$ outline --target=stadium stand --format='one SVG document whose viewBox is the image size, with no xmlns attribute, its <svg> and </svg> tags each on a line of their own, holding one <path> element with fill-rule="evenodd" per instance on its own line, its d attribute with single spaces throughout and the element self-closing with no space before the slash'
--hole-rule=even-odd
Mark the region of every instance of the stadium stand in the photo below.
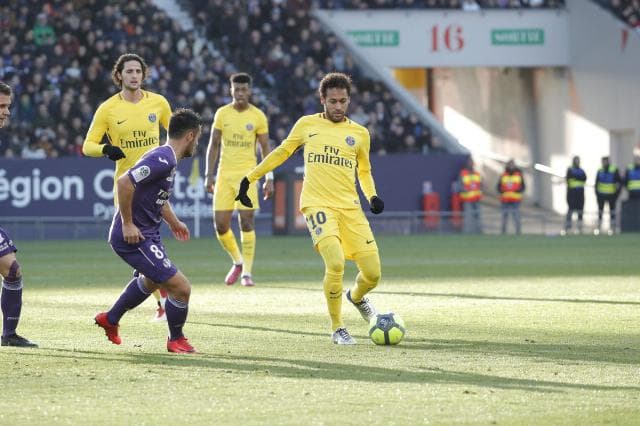
<svg viewBox="0 0 640 426">
<path fill-rule="evenodd" d="M 0 52 L 0 78 L 15 89 L 11 124 L 0 132 L 0 156 L 6 158 L 45 158 L 80 155 L 83 138 L 97 104 L 116 91 L 110 79 L 110 68 L 120 54 L 130 51 L 138 53 L 146 59 L 150 68 L 146 88 L 166 95 L 173 107 L 190 106 L 202 114 L 206 121 L 211 121 L 216 108 L 230 101 L 227 78 L 235 70 L 246 70 L 254 75 L 257 95 L 253 99 L 269 115 L 272 139 L 279 144 L 299 115 L 318 111 L 319 107 L 314 88 L 323 73 L 332 70 L 345 71 L 355 78 L 357 95 L 351 107 L 351 116 L 371 130 L 373 152 L 425 152 L 431 150 L 429 129 L 403 108 L 382 84 L 367 77 L 355 66 L 351 57 L 334 36 L 323 33 L 317 21 L 310 17 L 306 1 L 277 2 L 251 1 L 245 3 L 210 0 L 205 8 L 202 2 L 182 2 L 190 5 L 195 21 L 214 42 L 220 53 L 203 48 L 194 51 L 194 34 L 185 32 L 149 0 L 138 2 L 113 2 L 105 0 L 53 1 L 33 0 L 10 0 L 0 5 L 0 33 L 4 42 Z M 207 145 L 208 133 L 201 138 L 201 150 Z"/>
<path fill-rule="evenodd" d="M 372 1 L 360 0 L 319 0 L 316 5 L 321 8 L 332 9 L 385 9 L 400 8 L 411 9 L 424 8 L 447 9 L 460 9 L 472 11 L 484 8 L 558 8 L 565 7 L 565 0 L 376 0 Z"/>
<path fill-rule="evenodd" d="M 201 1 L 185 0 L 180 2 L 191 11 L 196 25 L 214 44 L 217 50 L 239 68 L 252 74 L 258 87 L 262 88 L 267 114 L 270 118 L 273 138 L 279 142 L 287 133 L 292 124 L 300 115 L 317 112 L 319 108 L 316 90 L 319 79 L 327 72 L 337 70 L 351 75 L 355 82 L 355 92 L 350 109 L 352 119 L 368 127 L 372 136 L 372 151 L 378 153 L 401 152 L 425 152 L 435 149 L 431 146 L 429 129 L 405 109 L 380 82 L 370 78 L 358 68 L 350 55 L 334 35 L 325 33 L 318 23 L 309 13 L 308 2 L 298 0 L 285 2 L 270 1 L 227 2 L 220 0 L 209 0 L 204 6 Z"/>
<path fill-rule="evenodd" d="M 625 23 L 627 24 L 640 34 L 640 2 L 636 0 L 595 0 L 599 5 L 608 10 Z"/>
</svg>

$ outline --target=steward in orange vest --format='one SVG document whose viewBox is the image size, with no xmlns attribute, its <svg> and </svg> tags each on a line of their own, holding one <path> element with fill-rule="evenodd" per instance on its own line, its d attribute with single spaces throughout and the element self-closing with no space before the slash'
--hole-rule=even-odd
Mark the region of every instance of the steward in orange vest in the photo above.
<svg viewBox="0 0 640 426">
<path fill-rule="evenodd" d="M 480 175 L 473 167 L 473 160 L 469 159 L 467 167 L 461 170 L 460 175 L 461 190 L 460 194 L 461 200 L 465 203 L 478 202 L 482 197 L 482 192 L 481 187 L 482 179 Z"/>
</svg>

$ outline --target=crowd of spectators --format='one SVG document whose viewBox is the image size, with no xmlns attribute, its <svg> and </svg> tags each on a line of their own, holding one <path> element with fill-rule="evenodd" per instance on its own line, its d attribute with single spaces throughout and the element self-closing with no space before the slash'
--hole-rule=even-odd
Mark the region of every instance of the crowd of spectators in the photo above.
<svg viewBox="0 0 640 426">
<path fill-rule="evenodd" d="M 106 0 L 10 0 L 0 4 L 0 36 L 3 40 L 0 53 L 0 79 L 11 85 L 15 93 L 10 125 L 0 131 L 0 157 L 42 158 L 80 155 L 83 140 L 97 105 L 119 90 L 111 83 L 110 70 L 118 56 L 126 52 L 136 52 L 148 61 L 149 71 L 146 88 L 164 94 L 174 107 L 185 106 L 195 107 L 208 119 L 212 119 L 214 103 L 223 101 L 221 82 L 232 68 L 221 59 L 211 57 L 206 50 L 193 52 L 193 35 L 181 31 L 168 16 L 154 7 L 149 0 L 138 2 L 114 2 Z M 203 90 L 211 95 L 205 100 Z"/>
<path fill-rule="evenodd" d="M 611 10 L 613 14 L 632 27 L 637 32 L 640 34 L 640 0 L 598 0 L 598 3 L 605 8 Z"/>
<path fill-rule="evenodd" d="M 146 59 L 150 69 L 145 88 L 165 95 L 173 108 L 189 106 L 202 114 L 206 122 L 211 122 L 216 108 L 230 102 L 228 78 L 233 71 L 246 71 L 254 74 L 256 93 L 254 100 L 269 116 L 272 140 L 277 144 L 285 137 L 293 123 L 300 115 L 320 111 L 316 90 L 319 79 L 326 71 L 339 70 L 351 74 L 356 82 L 351 117 L 371 129 L 373 152 L 423 152 L 430 149 L 429 130 L 413 115 L 408 113 L 380 82 L 367 78 L 354 64 L 351 57 L 334 36 L 323 33 L 318 22 L 310 18 L 308 2 L 302 0 L 229 2 L 223 0 L 193 1 L 195 10 L 208 12 L 194 15 L 218 48 L 218 53 L 203 47 L 195 51 L 195 35 L 181 30 L 177 24 L 149 0 L 134 2 L 102 0 L 10 0 L 0 3 L 0 79 L 14 87 L 14 102 L 9 126 L 0 131 L 0 158 L 46 158 L 62 156 L 80 156 L 83 140 L 97 106 L 118 90 L 110 80 L 111 67 L 120 54 L 133 51 Z M 201 151 L 205 148 L 209 137 L 206 133 L 201 139 Z"/>
<path fill-rule="evenodd" d="M 353 77 L 354 85 L 349 115 L 352 119 L 368 128 L 372 138 L 372 151 L 380 153 L 397 152 L 425 152 L 436 148 L 431 143 L 429 129 L 421 123 L 415 115 L 408 112 L 381 82 L 370 78 L 357 66 L 349 53 L 334 34 L 326 33 L 310 13 L 310 2 L 301 0 L 250 0 L 246 2 L 230 2 L 223 0 L 183 0 L 182 4 L 190 10 L 197 26 L 208 39 L 212 40 L 217 50 L 239 69 L 250 73 L 254 78 L 255 85 L 261 88 L 267 115 L 270 119 L 273 138 L 279 142 L 284 138 L 295 121 L 299 116 L 320 111 L 317 89 L 319 81 L 326 72 L 341 71 Z"/>
<path fill-rule="evenodd" d="M 425 8 L 448 9 L 461 9 L 471 11 L 485 9 L 534 8 L 560 8 L 565 7 L 565 0 L 371 0 L 316 0 L 317 7 L 329 9 L 370 9 L 374 8 L 381 9 L 410 8 L 409 9 Z"/>
</svg>

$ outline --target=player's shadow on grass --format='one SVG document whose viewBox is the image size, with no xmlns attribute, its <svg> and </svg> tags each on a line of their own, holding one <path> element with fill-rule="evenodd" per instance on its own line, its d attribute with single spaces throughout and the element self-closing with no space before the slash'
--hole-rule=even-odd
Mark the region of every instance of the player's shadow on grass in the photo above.
<svg viewBox="0 0 640 426">
<path fill-rule="evenodd" d="M 76 350 L 72 352 L 65 350 L 52 348 L 47 350 L 46 356 L 73 360 L 74 362 L 79 359 L 103 362 L 125 363 L 178 368 L 195 368 L 233 374 L 262 374 L 267 377 L 277 377 L 307 380 L 317 379 L 336 381 L 356 381 L 368 383 L 405 383 L 459 385 L 509 390 L 518 390 L 547 393 L 555 393 L 573 390 L 606 391 L 629 391 L 640 392 L 640 386 L 613 386 L 503 377 L 495 375 L 442 369 L 419 365 L 414 366 L 411 371 L 355 364 L 330 362 L 315 360 L 289 359 L 280 357 L 215 354 L 179 355 L 171 354 L 121 353 Z M 328 350 L 354 354 L 361 348 L 355 347 L 329 347 Z M 22 354 L 28 356 L 43 356 L 41 351 L 31 351 Z M 96 373 L 84 373 L 92 380 L 99 379 Z"/>
<path fill-rule="evenodd" d="M 479 295 L 460 293 L 441 293 L 419 292 L 404 292 L 382 291 L 376 291 L 375 295 L 391 295 L 415 297 L 454 298 L 481 300 L 505 300 L 522 301 L 543 302 L 593 304 L 631 305 L 636 305 L 640 306 L 640 302 L 630 301 L 618 301 L 591 299 L 571 299 L 549 298 L 516 297 L 502 296 Z M 308 291 L 319 292 L 324 291 L 320 288 L 310 288 L 290 286 L 269 286 L 269 288 L 276 288 L 292 290 Z"/>
<path fill-rule="evenodd" d="M 487 354 L 503 356 L 549 359 L 561 361 L 602 362 L 629 365 L 635 365 L 640 364 L 640 351 L 629 347 L 581 345 L 543 344 L 528 339 L 522 343 L 510 343 L 490 341 L 453 340 L 433 339 L 417 339 L 406 337 L 402 345 L 392 349 L 403 350 L 448 351 L 455 352 L 460 355 L 470 355 Z M 328 340 L 328 334 L 322 333 L 248 325 L 234 324 L 195 322 L 189 322 L 189 324 L 204 326 L 230 328 L 235 330 L 240 329 L 265 332 L 305 336 L 316 336 Z M 364 342 L 369 340 L 369 336 L 354 334 L 354 337 Z"/>
</svg>

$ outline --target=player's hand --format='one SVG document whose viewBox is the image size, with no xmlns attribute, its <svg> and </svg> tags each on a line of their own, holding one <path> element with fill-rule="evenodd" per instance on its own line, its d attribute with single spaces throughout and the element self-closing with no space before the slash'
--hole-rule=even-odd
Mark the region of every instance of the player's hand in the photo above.
<svg viewBox="0 0 640 426">
<path fill-rule="evenodd" d="M 244 177 L 240 183 L 239 192 L 235 200 L 240 202 L 246 207 L 252 208 L 253 206 L 251 200 L 248 196 L 247 193 L 250 186 L 250 183 L 247 177 Z"/>
<path fill-rule="evenodd" d="M 178 221 L 175 225 L 170 227 L 171 231 L 176 239 L 180 241 L 188 241 L 190 238 L 190 232 L 187 225 L 181 221 Z"/>
<path fill-rule="evenodd" d="M 371 212 L 375 214 L 379 214 L 383 212 L 384 208 L 384 204 L 383 200 L 379 198 L 379 197 L 375 195 L 371 197 L 370 202 L 371 207 L 370 208 Z"/>
<path fill-rule="evenodd" d="M 125 241 L 129 244 L 136 244 L 146 239 L 136 225 L 132 223 L 128 224 L 123 223 L 122 227 L 123 237 Z"/>
<path fill-rule="evenodd" d="M 206 176 L 204 181 L 204 185 L 205 189 L 208 193 L 212 193 L 214 192 L 215 182 L 215 178 L 212 176 Z"/>
<path fill-rule="evenodd" d="M 126 156 L 120 147 L 114 146 L 109 144 L 105 144 L 102 150 L 102 153 L 107 156 L 110 160 L 115 161 L 117 161 L 126 157 Z"/>
<path fill-rule="evenodd" d="M 263 199 L 266 200 L 270 198 L 273 195 L 274 191 L 274 187 L 273 180 L 269 179 L 266 179 L 263 185 L 263 192 L 264 196 Z"/>
</svg>

